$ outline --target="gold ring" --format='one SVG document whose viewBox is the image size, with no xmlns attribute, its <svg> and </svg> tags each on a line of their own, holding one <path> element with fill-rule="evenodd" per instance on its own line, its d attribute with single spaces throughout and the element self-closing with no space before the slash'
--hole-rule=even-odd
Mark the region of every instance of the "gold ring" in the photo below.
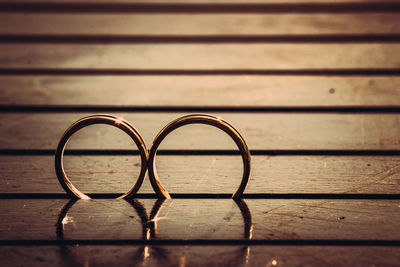
<svg viewBox="0 0 400 267">
<path fill-rule="evenodd" d="M 234 140 L 240 151 L 242 158 L 244 167 L 242 181 L 237 191 L 232 196 L 233 200 L 240 198 L 246 187 L 250 176 L 251 160 L 249 149 L 244 139 L 234 127 L 221 118 L 205 114 L 193 114 L 191 115 L 184 116 L 173 121 L 162 129 L 158 134 L 155 139 L 150 150 L 148 160 L 148 168 L 150 181 L 154 190 L 159 198 L 164 198 L 171 199 L 170 195 L 162 185 L 157 174 L 155 163 L 155 159 L 159 145 L 168 134 L 179 127 L 190 124 L 207 124 L 219 128 L 225 132 Z"/>
<path fill-rule="evenodd" d="M 80 119 L 71 125 L 62 136 L 57 147 L 55 158 L 55 168 L 58 179 L 61 185 L 70 196 L 85 199 L 90 199 L 89 196 L 79 191 L 70 181 L 64 169 L 63 158 L 66 145 L 73 134 L 84 127 L 95 124 L 105 124 L 117 127 L 122 130 L 130 136 L 138 147 L 141 158 L 141 170 L 136 183 L 129 191 L 118 198 L 119 199 L 132 197 L 139 189 L 144 179 L 147 169 L 148 152 L 145 145 L 144 141 L 134 127 L 124 119 L 108 115 L 95 115 Z"/>
</svg>

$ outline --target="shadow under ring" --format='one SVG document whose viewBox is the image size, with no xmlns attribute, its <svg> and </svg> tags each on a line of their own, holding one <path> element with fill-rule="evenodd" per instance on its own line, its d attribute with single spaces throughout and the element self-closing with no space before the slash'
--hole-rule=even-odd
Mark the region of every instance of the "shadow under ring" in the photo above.
<svg viewBox="0 0 400 267">
<path fill-rule="evenodd" d="M 132 198 L 139 189 L 143 182 L 147 171 L 147 167 L 148 151 L 142 138 L 135 128 L 130 123 L 123 119 L 118 117 L 107 115 L 95 115 L 93 116 L 89 116 L 81 119 L 72 124 L 64 133 L 59 142 L 55 155 L 55 169 L 59 181 L 64 190 L 72 197 L 84 199 L 90 199 L 89 196 L 79 191 L 72 183 L 65 172 L 63 158 L 66 145 L 73 134 L 79 130 L 87 126 L 97 124 L 107 124 L 119 128 L 129 135 L 133 140 L 138 148 L 141 159 L 141 169 L 137 180 L 133 187 L 126 193 L 117 198 L 119 199 L 124 198 Z"/>
<path fill-rule="evenodd" d="M 216 127 L 224 131 L 231 137 L 238 147 L 242 157 L 243 163 L 243 174 L 240 186 L 232 196 L 233 199 L 240 199 L 248 183 L 250 174 L 251 164 L 251 156 L 247 145 L 244 139 L 234 127 L 221 118 L 205 114 L 193 114 L 191 115 L 184 116 L 173 121 L 162 129 L 158 134 L 153 142 L 152 146 L 149 153 L 148 164 L 149 177 L 153 188 L 159 198 L 164 198 L 171 199 L 170 195 L 162 185 L 158 176 L 155 164 L 155 160 L 158 147 L 165 137 L 174 130 L 185 125 L 192 124 L 204 124 Z"/>
</svg>

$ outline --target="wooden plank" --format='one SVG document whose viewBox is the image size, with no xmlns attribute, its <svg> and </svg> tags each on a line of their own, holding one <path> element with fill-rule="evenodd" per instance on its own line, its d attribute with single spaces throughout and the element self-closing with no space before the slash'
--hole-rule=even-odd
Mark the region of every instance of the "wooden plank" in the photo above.
<svg viewBox="0 0 400 267">
<path fill-rule="evenodd" d="M 272 14 L 256 15 L 234 14 L 220 15 L 204 14 L 200 15 L 168 14 L 143 15 L 109 14 L 86 15 L 82 14 L 73 15 L 69 14 L 14 14 L 3 14 L 0 18 L 0 34 L 109 34 L 116 35 L 120 34 L 147 35 L 253 35 L 308 34 L 392 34 L 399 33 L 400 26 L 397 13 L 340 14 L 284 14 L 278 15 Z"/>
<path fill-rule="evenodd" d="M 352 194 L 400 194 L 400 157 L 368 156 L 344 156 L 340 157 L 326 156 L 252 156 L 252 173 L 245 193 L 251 194 L 256 193 L 298 194 L 309 193 L 337 194 L 341 193 Z M 159 156 L 157 160 L 157 168 L 161 181 L 170 193 L 221 193 L 232 194 L 240 184 L 242 169 L 242 164 L 239 156 Z M 135 156 L 66 156 L 64 161 L 67 173 L 76 187 L 86 193 L 122 193 L 128 191 L 135 182 L 139 171 L 139 158 Z M 64 193 L 55 175 L 53 156 L 0 156 L 0 193 Z M 147 177 L 138 193 L 154 193 Z"/>
<path fill-rule="evenodd" d="M 147 234 L 142 228 L 142 219 L 146 230 L 147 218 L 153 219 L 155 232 L 151 233 L 151 239 L 158 240 L 249 240 L 328 240 L 399 240 L 400 235 L 398 228 L 400 200 L 294 200 L 272 199 L 249 199 L 245 201 L 246 209 L 241 209 L 230 199 L 174 199 L 156 204 L 157 200 L 153 199 L 137 200 L 133 206 L 124 200 L 80 200 L 70 207 L 65 217 L 61 210 L 68 200 L 41 199 L 31 200 L 17 200 L 1 200 L 0 210 L 3 215 L 0 221 L 0 236 L 2 240 L 55 240 L 59 238 L 77 240 L 142 240 L 147 238 Z M 161 204 L 160 208 L 154 210 L 154 216 L 148 215 L 155 205 Z"/>
<path fill-rule="evenodd" d="M 106 76 L 16 76 L 0 76 L 0 105 L 89 105 L 120 106 L 232 106 L 252 106 L 257 107 L 270 106 L 387 106 L 400 104 L 400 77 L 354 77 L 336 76 L 330 77 L 308 76 L 263 76 L 259 75 L 251 76 L 173 76 L 124 76 L 120 77 Z"/>
<path fill-rule="evenodd" d="M 336 149 L 341 150 L 362 149 L 391 150 L 400 149 L 399 135 L 400 131 L 399 114 L 344 114 L 270 113 L 242 113 L 238 114 L 230 113 L 214 114 L 220 116 L 236 127 L 242 134 L 251 149 Z M 2 113 L 0 117 L 0 131 L 3 137 L 0 141 L 0 149 L 55 149 L 60 138 L 64 131 L 75 121 L 90 114 L 80 113 L 73 114 L 65 113 L 56 114 L 46 113 Z M 160 149 L 237 149 L 233 141 L 224 133 L 216 128 L 205 125 L 189 125 L 173 132 L 161 145 Z M 135 149 L 134 144 L 125 133 L 116 128 L 105 125 L 95 125 L 86 128 L 74 135 L 68 147 L 76 149 Z M 168 123 L 177 118 L 187 114 L 177 113 L 141 113 L 115 114 L 124 118 L 133 124 L 141 134 L 149 148 L 158 132 Z"/>
<path fill-rule="evenodd" d="M 330 246 L 251 246 L 247 256 L 247 248 L 235 246 L 163 246 L 147 247 L 136 245 L 115 246 L 111 245 L 94 246 L 80 245 L 79 247 L 73 246 L 66 246 L 62 247 L 56 246 L 0 246 L 0 261 L 3 266 L 20 266 L 28 261 L 30 266 L 41 266 L 45 265 L 58 266 L 72 265 L 77 266 L 121 265 L 174 266 L 221 266 L 230 264 L 236 266 L 296 266 L 300 265 L 315 266 L 328 265 L 341 266 L 396 266 L 400 260 L 400 247 L 366 247 L 354 246 L 348 247 Z"/>
<path fill-rule="evenodd" d="M 111 239 L 120 237 L 121 231 L 126 233 L 128 238 L 136 238 L 141 239 L 142 235 L 141 230 L 141 223 L 140 219 L 133 208 L 126 201 L 120 202 L 116 201 L 105 203 L 101 201 L 89 203 L 90 209 L 83 208 L 79 208 L 81 204 L 85 205 L 87 203 L 78 203 L 69 211 L 74 213 L 73 217 L 66 217 L 62 225 L 68 225 L 68 228 L 83 225 L 78 231 L 69 232 L 65 238 L 80 238 L 90 231 L 95 239 Z M 2 216 L 1 221 L 2 226 L 0 232 L 1 239 L 57 239 L 57 220 L 63 206 L 68 203 L 69 199 L 59 200 L 53 200 L 17 200 L 3 201 L 1 205 L 2 214 L 7 214 L 7 216 Z M 101 228 L 107 224 L 113 226 L 114 230 Z M 87 215 L 89 210 L 94 212 Z M 78 223 L 78 218 L 83 221 Z M 73 210 L 79 209 L 76 213 Z M 34 227 L 27 226 L 30 224 Z M 82 228 L 88 228 L 83 230 Z"/>
<path fill-rule="evenodd" d="M 0 45 L 0 57 L 1 67 L 14 68 L 52 68 L 139 69 L 190 70 L 253 69 L 260 70 L 264 69 L 285 70 L 312 69 L 370 68 L 374 69 L 385 68 L 398 68 L 400 49 L 399 44 L 343 44 L 339 46 L 335 44 L 212 44 L 205 45 L 187 44 L 182 45 L 174 44 L 162 44 L 146 45 L 142 44 L 130 45 L 38 45 Z"/>
</svg>

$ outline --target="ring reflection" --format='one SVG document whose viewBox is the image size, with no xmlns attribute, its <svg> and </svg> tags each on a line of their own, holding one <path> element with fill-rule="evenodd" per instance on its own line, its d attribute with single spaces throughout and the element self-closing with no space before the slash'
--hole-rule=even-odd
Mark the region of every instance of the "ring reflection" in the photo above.
<svg viewBox="0 0 400 267">
<path fill-rule="evenodd" d="M 190 259 L 185 260 L 186 255 L 189 255 L 193 248 L 196 249 L 197 246 L 180 246 L 181 248 L 177 250 L 176 246 L 169 246 L 174 243 L 172 239 L 168 246 L 164 246 L 152 244 L 151 240 L 161 240 L 168 241 L 168 239 L 160 238 L 159 232 L 159 224 L 166 220 L 161 220 L 159 216 L 161 209 L 171 207 L 163 205 L 166 203 L 165 199 L 159 199 L 155 201 L 149 214 L 142 202 L 136 199 L 125 200 L 135 211 L 139 218 L 142 228 L 141 239 L 145 241 L 145 245 L 139 245 L 139 248 L 130 253 L 130 261 L 139 262 L 144 266 L 153 263 L 164 264 L 174 262 L 186 262 Z M 90 262 L 90 251 L 86 253 L 76 253 L 73 247 L 66 245 L 60 245 L 60 258 L 65 262 L 69 264 L 80 265 L 84 264 L 88 266 Z M 243 222 L 243 234 L 242 238 L 248 240 L 252 239 L 253 226 L 251 213 L 245 201 L 241 199 L 239 200 L 232 200 L 240 211 Z M 71 218 L 68 214 L 73 205 L 80 201 L 94 201 L 92 200 L 85 200 L 71 199 L 62 209 L 57 219 L 56 230 L 57 240 L 62 240 L 67 239 L 65 236 L 65 226 Z M 249 261 L 250 253 L 250 246 L 244 246 L 237 249 L 236 252 L 231 252 L 228 261 L 235 265 L 245 264 Z M 176 229 L 180 229 L 183 225 L 175 225 Z M 185 217 L 180 221 L 185 225 Z M 167 200 L 167 202 L 175 201 L 175 200 Z M 184 211 L 180 213 L 184 216 Z M 212 208 L 210 212 L 212 215 Z"/>
</svg>

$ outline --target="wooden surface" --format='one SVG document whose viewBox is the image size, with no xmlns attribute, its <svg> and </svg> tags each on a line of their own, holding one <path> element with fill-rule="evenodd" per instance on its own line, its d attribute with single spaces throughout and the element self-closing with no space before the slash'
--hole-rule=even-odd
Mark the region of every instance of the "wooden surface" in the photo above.
<svg viewBox="0 0 400 267">
<path fill-rule="evenodd" d="M 385 150 L 394 150 L 400 148 L 400 114 L 319 114 L 297 113 L 279 114 L 257 113 L 211 113 L 220 116 L 234 125 L 244 136 L 251 150 L 261 149 L 314 149 L 318 150 L 329 149 L 356 150 L 360 149 Z M 55 149 L 61 136 L 68 126 L 80 118 L 90 115 L 91 113 L 68 114 L 40 113 L 4 113 L 0 115 L 2 123 L 0 127 L 4 137 L 0 142 L 0 149 Z M 221 131 L 213 127 L 201 125 L 191 125 L 175 131 L 163 142 L 160 149 L 236 149 L 233 141 Z M 97 125 L 84 129 L 71 139 L 70 149 L 131 149 L 135 147 L 127 135 L 115 128 L 108 126 Z M 120 116 L 131 122 L 141 134 L 147 145 L 149 147 L 157 134 L 167 123 L 187 113 L 168 112 L 163 114 L 157 113 L 116 113 Z M 213 138 L 209 138 L 212 134 Z"/>
<path fill-rule="evenodd" d="M 373 34 L 399 34 L 399 22 L 396 20 L 398 13 L 373 13 L 371 14 L 278 14 L 257 14 L 253 15 L 243 14 L 206 14 L 191 15 L 183 14 L 178 15 L 155 14 L 151 16 L 140 14 L 135 16 L 123 14 L 98 14 L 94 15 L 78 14 L 72 16 L 68 14 L 40 14 L 26 14 L 22 25 L 18 14 L 3 14 L 0 19 L 1 23 L 0 30 L 2 34 L 100 34 L 157 35 L 201 35 L 216 34 L 220 35 L 253 34 L 358 34 L 364 33 Z M 168 20 L 168 27 L 165 26 L 165 20 Z M 324 23 L 316 28 L 315 24 Z M 63 25 L 63 27 L 54 27 L 54 25 Z"/>
<path fill-rule="evenodd" d="M 138 0 L 102 1 L 63 0 L 46 3 L 36 0 L 0 1 L 0 261 L 2 266 L 107 266 L 112 265 L 183 266 L 397 266 L 400 261 L 400 114 L 400 35 L 399 21 L 400 5 L 398 1 L 347 0 L 273 1 L 205 0 L 177 1 L 155 0 L 144 2 Z M 242 202 L 227 199 L 240 183 L 242 164 L 235 145 L 223 132 L 209 126 L 193 125 L 176 130 L 162 143 L 157 160 L 157 168 L 161 181 L 175 199 L 158 202 L 146 177 L 136 199 L 131 201 L 104 199 L 69 201 L 55 175 L 53 153 L 62 134 L 71 123 L 86 115 L 110 113 L 125 118 L 137 128 L 149 148 L 157 133 L 169 122 L 181 115 L 204 112 L 220 116 L 234 125 L 244 137 L 252 153 L 252 174 Z M 139 157 L 131 140 L 114 127 L 96 125 L 86 128 L 74 135 L 68 145 L 65 159 L 66 171 L 79 189 L 98 198 L 110 198 L 129 189 L 139 173 Z"/>
<path fill-rule="evenodd" d="M 339 46 L 334 44 L 210 44 L 206 46 L 199 44 L 153 44 L 117 45 L 54 45 L 44 44 L 39 46 L 26 44 L 1 44 L 0 61 L 9 68 L 49 68 L 132 69 L 145 70 L 152 69 L 175 70 L 173 69 L 191 70 L 256 69 L 254 70 L 271 69 L 283 70 L 345 68 L 396 68 L 400 59 L 400 47 L 396 44 L 366 44 L 343 44 Z"/>
<path fill-rule="evenodd" d="M 314 193 L 335 194 L 339 193 L 370 194 L 399 194 L 400 186 L 399 170 L 400 158 L 391 156 L 252 156 L 252 174 L 245 192 L 250 194 L 275 193 L 279 194 L 292 193 Z M 158 156 L 157 161 L 157 170 L 166 188 L 172 193 L 233 193 L 239 185 L 242 173 L 242 168 L 240 156 Z M 126 191 L 131 187 L 139 173 L 139 156 L 66 156 L 65 162 L 67 172 L 77 187 L 88 193 L 121 193 Z M 1 193 L 62 193 L 63 189 L 59 185 L 53 170 L 54 160 L 53 156 L 0 156 L 2 178 L 1 183 Z M 144 193 L 154 193 L 147 179 L 139 192 Z"/>
<path fill-rule="evenodd" d="M 248 265 L 257 266 L 273 266 L 274 259 L 278 265 L 288 266 L 295 265 L 299 262 L 309 266 L 321 265 L 353 265 L 355 261 L 364 266 L 370 266 L 377 262 L 384 266 L 393 266 L 398 260 L 399 251 L 397 247 L 378 247 L 354 246 L 348 247 L 326 246 L 250 246 L 250 259 L 246 262 L 246 257 L 242 255 L 247 251 L 247 247 L 222 245 L 216 246 L 201 246 L 197 245 L 185 246 L 160 246 L 147 248 L 139 245 L 122 246 L 114 245 L 95 246 L 82 245 L 78 247 L 74 246 L 61 247 L 49 246 L 22 246 L 20 251 L 16 251 L 14 247 L 1 246 L 2 260 L 11 260 L 15 260 L 28 262 L 33 266 L 53 265 L 62 266 L 76 265 L 81 266 L 88 263 L 98 266 L 104 266 L 108 264 L 155 266 L 159 265 L 168 266 L 178 266 L 182 265 L 189 266 L 196 265 L 199 261 L 206 262 L 208 266 L 229 265 L 244 266 Z M 149 257 L 143 258 L 144 251 L 148 251 Z"/>
<path fill-rule="evenodd" d="M 340 76 L 282 76 L 247 75 L 243 76 L 227 75 L 177 75 L 159 76 L 155 75 L 121 76 L 64 76 L 60 75 L 52 76 L 7 76 L 0 76 L 1 86 L 0 104 L 5 105 L 49 105 L 56 106 L 85 105 L 90 106 L 99 105 L 108 107 L 117 106 L 124 107 L 145 106 L 149 105 L 159 107 L 187 106 L 192 107 L 200 106 L 205 107 L 219 106 L 242 107 L 265 107 L 294 106 L 298 107 L 315 106 L 372 106 L 377 107 L 398 105 L 400 97 L 397 89 L 400 85 L 400 81 L 398 77 L 377 76 L 371 77 L 367 75 L 354 77 Z M 165 97 L 165 91 L 169 91 L 169 97 Z"/>
<path fill-rule="evenodd" d="M 63 226 L 62 235 L 67 240 L 128 240 L 137 240 L 146 239 L 142 232 L 142 216 L 154 220 L 155 226 L 151 239 L 164 241 L 173 240 L 249 240 L 265 242 L 280 240 L 335 240 L 346 241 L 357 240 L 394 241 L 400 238 L 397 227 L 392 221 L 398 221 L 399 200 L 296 200 L 274 199 L 249 199 L 243 200 L 248 211 L 242 211 L 234 201 L 230 199 L 191 199 L 175 199 L 163 201 L 154 218 L 150 215 L 157 204 L 156 199 L 138 199 L 136 206 L 122 200 L 101 200 L 77 201 L 68 209 L 65 216 L 61 216 L 69 200 L 65 199 L 43 199 L 21 200 L 10 199 L 1 201 L 5 204 L 1 208 L 2 213 L 11 215 L 1 219 L 1 240 L 56 240 L 61 235 L 54 227 L 60 215 Z M 33 213 L 29 221 L 29 228 L 26 228 L 26 211 Z M 143 210 L 144 215 L 140 215 L 140 206 Z"/>
</svg>

